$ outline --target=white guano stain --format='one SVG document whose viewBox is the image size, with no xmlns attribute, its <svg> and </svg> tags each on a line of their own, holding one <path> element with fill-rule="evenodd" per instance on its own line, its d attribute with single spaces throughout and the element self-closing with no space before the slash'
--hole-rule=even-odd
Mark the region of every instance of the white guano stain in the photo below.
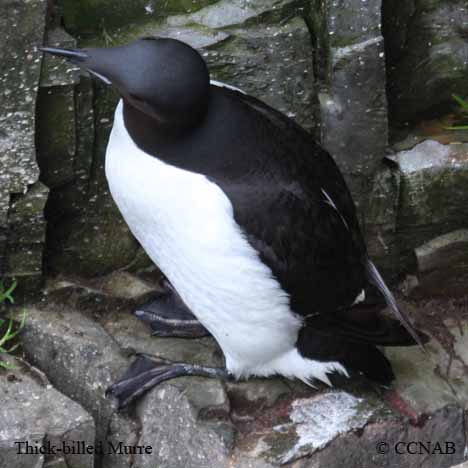
<svg viewBox="0 0 468 468">
<path fill-rule="evenodd" d="M 292 404 L 292 410 L 290 414 L 291 423 L 275 427 L 274 431 L 281 432 L 294 426 L 298 439 L 293 447 L 292 447 L 281 456 L 281 463 L 288 463 L 303 455 L 310 454 L 325 447 L 329 443 L 341 434 L 364 427 L 373 413 L 369 406 L 362 404 L 364 400 L 342 391 L 330 392 L 311 398 L 295 400 Z"/>
</svg>

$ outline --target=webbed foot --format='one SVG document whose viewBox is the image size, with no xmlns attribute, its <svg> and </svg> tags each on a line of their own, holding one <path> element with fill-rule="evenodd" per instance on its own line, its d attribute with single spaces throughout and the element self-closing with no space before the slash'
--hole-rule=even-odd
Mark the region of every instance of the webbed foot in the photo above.
<svg viewBox="0 0 468 468">
<path fill-rule="evenodd" d="M 141 396 L 152 388 L 163 382 L 177 377 L 190 375 L 197 376 L 212 377 L 225 379 L 229 377 L 228 373 L 225 369 L 219 368 L 213 368 L 158 359 L 151 359 L 143 355 L 138 355 L 136 359 L 130 366 L 120 380 L 109 387 L 106 391 L 106 396 L 112 396 L 117 399 L 119 409 L 123 408 Z"/>
<path fill-rule="evenodd" d="M 153 331 L 153 335 L 161 337 L 172 337 L 195 338 L 202 337 L 210 334 L 189 309 L 169 282 L 166 279 L 163 284 L 165 290 L 160 296 L 148 303 L 141 306 L 134 312 L 137 317 L 150 325 Z"/>
</svg>

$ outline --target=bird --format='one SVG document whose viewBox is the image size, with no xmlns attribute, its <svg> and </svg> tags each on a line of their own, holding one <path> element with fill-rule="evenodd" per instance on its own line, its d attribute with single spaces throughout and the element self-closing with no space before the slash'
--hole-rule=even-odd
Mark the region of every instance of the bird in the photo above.
<svg viewBox="0 0 468 468">
<path fill-rule="evenodd" d="M 225 366 L 219 368 L 155 359 L 140 353 L 118 381 L 109 387 L 108 394 L 116 398 L 121 409 L 160 383 L 179 376 L 194 375 L 227 379 L 241 379 L 279 375 L 314 385 L 317 380 L 331 386 L 331 377 L 359 373 L 385 387 L 395 378 L 391 364 L 378 347 L 424 345 L 429 337 L 416 329 L 399 305 L 368 254 L 350 191 L 333 157 L 299 124 L 260 100 L 232 86 L 210 80 L 210 72 L 200 52 L 180 40 L 155 36 L 142 38 L 125 45 L 106 48 L 69 49 L 42 47 L 43 52 L 65 58 L 116 90 L 120 95 L 106 152 L 105 171 L 111 195 L 134 236 L 164 275 L 164 291 L 133 313 L 150 326 L 156 336 L 196 337 L 211 334 L 224 354 Z M 365 296 L 373 287 L 394 316 L 382 312 L 383 307 L 365 306 Z"/>
</svg>

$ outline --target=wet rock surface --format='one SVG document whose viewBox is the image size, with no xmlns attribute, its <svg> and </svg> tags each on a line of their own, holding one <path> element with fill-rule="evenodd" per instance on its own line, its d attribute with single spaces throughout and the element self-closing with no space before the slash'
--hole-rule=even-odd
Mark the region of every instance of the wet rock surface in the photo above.
<svg viewBox="0 0 468 468">
<path fill-rule="evenodd" d="M 224 382 L 202 378 L 178 378 L 160 385 L 126 410 L 117 411 L 113 400 L 105 397 L 105 388 L 121 375 L 137 352 L 178 361 L 187 361 L 212 366 L 223 366 L 223 358 L 215 342 L 210 338 L 192 340 L 151 337 L 149 328 L 130 313 L 137 303 L 147 299 L 149 292 L 158 290 L 158 285 L 147 279 L 143 281 L 127 273 L 121 273 L 95 282 L 65 279 L 49 282 L 48 293 L 40 303 L 27 307 L 28 319 L 22 336 L 23 348 L 26 358 L 43 371 L 53 386 L 83 407 L 93 417 L 96 428 L 96 443 L 152 447 L 151 453 L 128 454 L 105 453 L 95 458 L 96 467 L 122 467 L 141 466 L 176 467 L 187 466 L 254 467 L 288 466 L 292 467 L 327 466 L 389 466 L 415 467 L 426 461 L 430 466 L 448 467 L 463 461 L 466 439 L 464 429 L 468 398 L 467 311 L 465 302 L 405 300 L 402 305 L 423 329 L 433 336 L 426 353 L 417 348 L 387 348 L 387 354 L 393 364 L 397 379 L 391 389 L 382 389 L 356 377 L 342 382 L 335 388 L 310 388 L 301 383 L 280 378 L 254 379 L 244 382 Z M 438 443 L 453 442 L 455 449 L 450 453 L 419 454 L 397 453 L 397 443 L 409 441 Z M 130 298 L 123 298 L 121 286 L 123 279 L 132 284 Z M 387 443 L 388 453 L 379 452 L 378 443 Z"/>
</svg>

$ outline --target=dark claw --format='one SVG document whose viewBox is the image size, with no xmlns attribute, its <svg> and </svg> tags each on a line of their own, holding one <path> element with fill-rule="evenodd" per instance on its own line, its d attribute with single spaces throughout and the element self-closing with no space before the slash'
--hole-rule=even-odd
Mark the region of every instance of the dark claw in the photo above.
<svg viewBox="0 0 468 468">
<path fill-rule="evenodd" d="M 114 396 L 118 401 L 118 408 L 121 409 L 127 406 L 133 401 L 141 396 L 152 388 L 167 380 L 182 376 L 195 375 L 210 377 L 228 378 L 228 373 L 223 369 L 212 368 L 182 363 L 178 363 L 162 360 L 154 360 L 139 354 L 136 359 L 130 366 L 121 379 L 106 390 L 106 396 Z"/>
<path fill-rule="evenodd" d="M 155 360 L 148 358 L 143 355 L 138 355 L 131 365 L 120 379 L 106 390 L 106 396 L 114 396 L 118 401 L 119 410 L 124 407 L 153 387 L 164 381 L 177 376 L 178 369 L 177 364 L 169 361 L 161 360 Z"/>
<path fill-rule="evenodd" d="M 180 319 L 175 317 L 171 318 L 165 317 L 160 313 L 148 310 L 148 306 L 142 306 L 147 308 L 145 309 L 141 308 L 135 311 L 134 313 L 138 318 L 151 326 L 152 331 L 152 335 L 160 337 L 171 337 L 196 338 L 209 335 L 209 333 L 197 319 Z"/>
<path fill-rule="evenodd" d="M 135 315 L 140 319 L 151 326 L 153 331 L 153 335 L 161 337 L 172 337 L 195 338 L 201 337 L 209 335 L 209 333 L 188 308 L 174 289 L 170 285 L 166 284 L 166 291 L 158 297 L 150 302 L 140 307 L 135 311 Z"/>
</svg>

